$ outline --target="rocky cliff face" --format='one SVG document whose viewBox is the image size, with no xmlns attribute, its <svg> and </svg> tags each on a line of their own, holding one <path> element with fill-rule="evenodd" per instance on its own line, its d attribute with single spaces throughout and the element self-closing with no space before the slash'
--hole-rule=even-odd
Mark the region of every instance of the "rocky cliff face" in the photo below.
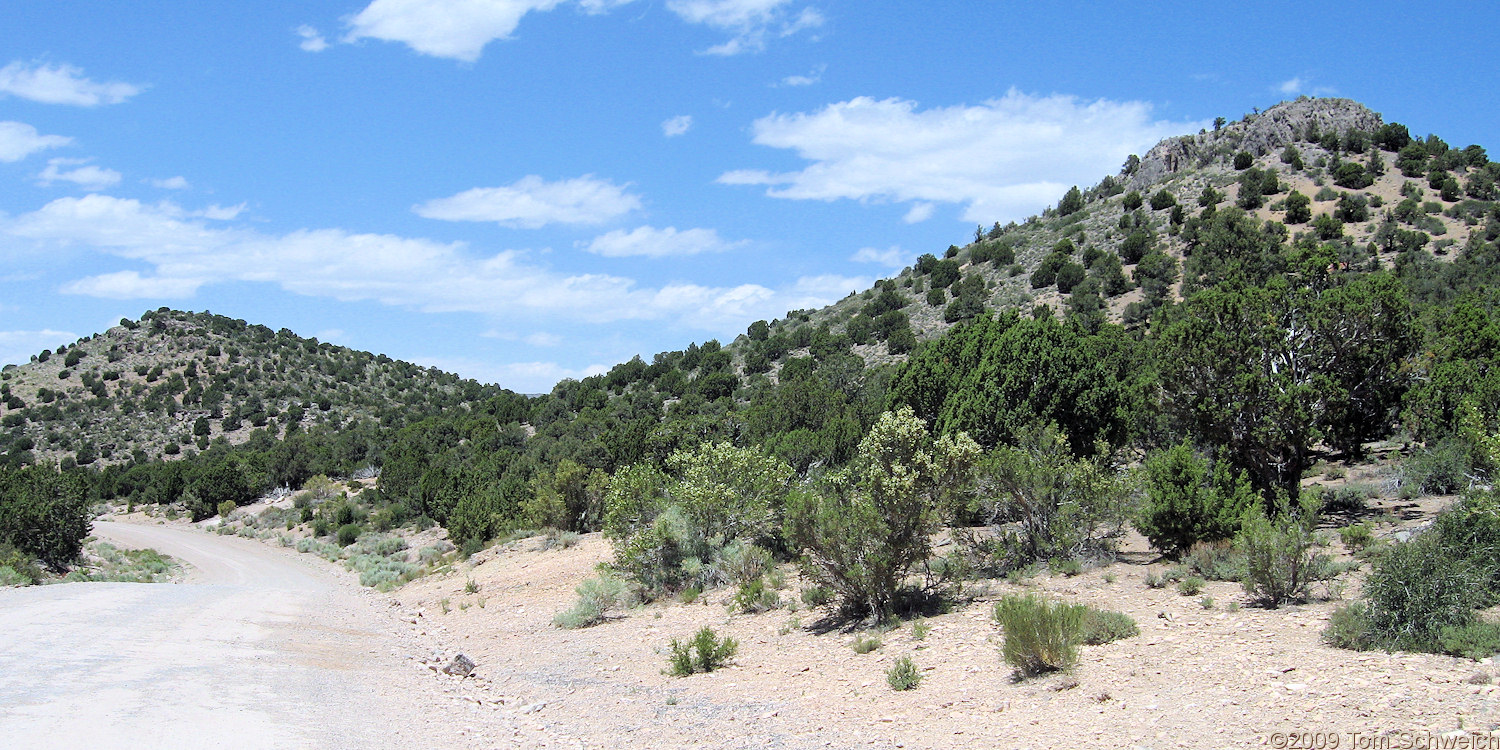
<svg viewBox="0 0 1500 750">
<path fill-rule="evenodd" d="M 1139 190 L 1155 184 L 1171 174 L 1184 169 L 1206 166 L 1217 158 L 1239 151 L 1247 151 L 1257 157 L 1279 149 L 1302 138 L 1312 125 L 1319 133 L 1334 132 L 1342 133 L 1352 128 L 1372 132 L 1383 124 L 1381 116 L 1355 101 L 1347 99 L 1302 97 L 1294 101 L 1282 103 L 1213 132 L 1172 138 L 1162 141 L 1144 156 L 1135 172 L 1127 177 L 1127 187 Z"/>
</svg>

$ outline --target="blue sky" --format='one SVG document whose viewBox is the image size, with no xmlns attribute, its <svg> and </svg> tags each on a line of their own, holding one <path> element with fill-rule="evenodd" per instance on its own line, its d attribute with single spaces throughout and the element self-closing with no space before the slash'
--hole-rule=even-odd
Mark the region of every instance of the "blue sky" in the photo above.
<svg viewBox="0 0 1500 750">
<path fill-rule="evenodd" d="M 1083 3 L 1053 4 L 799 0 L 372 0 L 229 3 L 10 1 L 0 23 L 0 359 L 12 363 L 159 306 L 211 311 L 537 393 L 626 359 L 717 337 L 727 341 L 753 321 L 833 301 L 988 224 L 1035 214 L 1073 184 L 1090 185 L 1160 139 L 1304 94 L 1352 97 L 1419 133 L 1500 150 L 1493 35 L 1497 13 L 1484 4 L 1322 3 Z"/>
</svg>

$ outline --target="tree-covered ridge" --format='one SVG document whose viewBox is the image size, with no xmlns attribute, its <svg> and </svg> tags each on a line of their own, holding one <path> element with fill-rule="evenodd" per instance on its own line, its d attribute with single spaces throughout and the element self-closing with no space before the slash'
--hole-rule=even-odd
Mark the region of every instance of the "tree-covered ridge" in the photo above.
<svg viewBox="0 0 1500 750">
<path fill-rule="evenodd" d="M 179 312 L 163 308 L 57 350 L 40 352 L 28 365 L 7 367 L 0 377 L 0 447 L 15 464 L 41 459 L 83 465 L 135 462 L 205 450 L 216 439 L 235 445 L 248 441 L 254 430 L 264 429 L 278 438 L 317 427 L 336 431 L 360 423 L 396 427 L 416 417 L 483 400 L 501 390 L 437 370 L 350 349 L 210 313 Z"/>
</svg>

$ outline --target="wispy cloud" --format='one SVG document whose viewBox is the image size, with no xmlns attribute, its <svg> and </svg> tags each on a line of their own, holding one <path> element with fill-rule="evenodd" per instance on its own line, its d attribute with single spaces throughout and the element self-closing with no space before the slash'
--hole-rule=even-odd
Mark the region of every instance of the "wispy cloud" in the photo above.
<svg viewBox="0 0 1500 750">
<path fill-rule="evenodd" d="M 42 135 L 31 125 L 13 121 L 0 121 L 0 162 L 16 162 L 36 152 L 66 145 L 73 141 L 69 137 L 53 135 Z"/>
<path fill-rule="evenodd" d="M 325 51 L 329 45 L 326 39 L 316 28 L 305 24 L 298 27 L 295 31 L 300 40 L 299 46 L 302 50 L 315 53 Z"/>
<path fill-rule="evenodd" d="M 731 39 L 704 50 L 705 54 L 726 56 L 761 51 L 765 48 L 767 38 L 774 36 L 784 37 L 821 26 L 826 21 L 820 12 L 809 6 L 793 12 L 789 7 L 795 0 L 668 0 L 667 8 L 689 23 L 700 24 L 731 34 Z"/>
<path fill-rule="evenodd" d="M 851 261 L 862 263 L 873 263 L 895 269 L 904 268 L 908 263 L 908 254 L 898 246 L 892 246 L 885 249 L 881 249 L 870 247 L 861 248 L 850 257 Z"/>
<path fill-rule="evenodd" d="M 683 135 L 689 131 L 693 124 L 693 117 L 690 115 L 680 115 L 668 119 L 662 123 L 662 128 L 663 132 L 666 137 L 674 137 Z"/>
<path fill-rule="evenodd" d="M 747 245 L 748 241 L 728 242 L 722 239 L 715 230 L 696 228 L 679 231 L 674 227 L 659 229 L 648 226 L 642 226 L 632 230 L 615 230 L 595 238 L 582 248 L 588 252 L 607 257 L 627 257 L 632 256 L 651 257 L 684 256 L 712 252 L 722 252 Z"/>
<path fill-rule="evenodd" d="M 785 77 L 780 81 L 780 85 L 790 87 L 802 87 L 814 85 L 820 82 L 823 74 L 826 70 L 826 64 L 818 66 L 805 75 L 792 75 Z"/>
<path fill-rule="evenodd" d="M 1143 102 L 1086 101 L 1068 96 L 1032 96 L 1012 90 L 1001 98 L 977 104 L 925 109 L 910 100 L 857 98 L 810 113 L 769 115 L 754 122 L 753 141 L 759 145 L 792 150 L 811 164 L 799 171 L 778 173 L 753 169 L 729 171 L 718 178 L 721 184 L 766 186 L 769 197 L 794 199 L 914 202 L 907 220 L 917 221 L 931 214 L 921 204 L 952 203 L 965 205 L 964 221 L 981 222 L 1019 218 L 1053 203 L 1069 185 L 1091 183 L 1114 169 L 1131 153 L 1141 153 L 1163 137 L 1195 131 L 1206 123 L 1153 121 L 1150 105 Z"/>
<path fill-rule="evenodd" d="M 121 103 L 141 92 L 141 87 L 121 82 L 97 83 L 84 77 L 82 69 L 71 65 L 25 64 L 17 60 L 0 69 L 0 94 L 7 94 L 42 103 L 90 107 Z"/>
<path fill-rule="evenodd" d="M 1288 96 L 1295 96 L 1306 94 L 1317 96 L 1325 96 L 1337 93 L 1334 88 L 1326 86 L 1313 86 L 1309 79 L 1299 76 L 1282 82 L 1274 86 L 1273 90 Z"/>
<path fill-rule="evenodd" d="M 96 191 L 117 185 L 123 176 L 117 171 L 88 164 L 86 159 L 53 158 L 49 160 L 47 166 L 38 176 L 39 185 L 49 186 L 57 182 L 71 182 L 86 190 Z M 74 167 L 69 170 L 64 167 Z"/>
<path fill-rule="evenodd" d="M 551 224 L 597 224 L 623 215 L 641 208 L 641 198 L 627 190 L 628 185 L 620 185 L 588 175 L 577 178 L 551 182 L 531 174 L 509 185 L 497 187 L 478 187 L 444 198 L 430 200 L 412 208 L 421 217 L 439 220 L 493 222 L 506 226 L 522 228 L 538 228 Z"/>
<path fill-rule="evenodd" d="M 163 179 L 150 179 L 145 182 L 150 185 L 161 189 L 178 190 L 184 190 L 189 188 L 190 184 L 186 178 L 182 176 L 174 176 L 174 177 Z"/>
<path fill-rule="evenodd" d="M 778 316 L 789 309 L 822 306 L 869 285 L 870 278 L 827 275 L 801 278 L 777 289 L 751 283 L 728 287 L 674 281 L 658 287 L 643 286 L 628 277 L 596 273 L 561 273 L 534 262 L 524 250 L 477 253 L 466 244 L 332 229 L 304 229 L 282 234 L 266 234 L 246 226 L 217 226 L 170 202 L 147 205 L 135 200 L 95 194 L 57 199 L 35 211 L 0 221 L 0 235 L 48 246 L 55 244 L 85 247 L 144 266 L 143 270 L 115 271 L 74 280 L 63 287 L 64 292 L 119 299 L 186 298 L 206 285 L 233 282 L 272 284 L 288 292 L 349 302 L 368 301 L 425 312 L 472 312 L 516 322 L 565 319 L 589 324 L 628 320 L 662 320 L 721 334 L 736 331 L 753 319 Z"/>
</svg>

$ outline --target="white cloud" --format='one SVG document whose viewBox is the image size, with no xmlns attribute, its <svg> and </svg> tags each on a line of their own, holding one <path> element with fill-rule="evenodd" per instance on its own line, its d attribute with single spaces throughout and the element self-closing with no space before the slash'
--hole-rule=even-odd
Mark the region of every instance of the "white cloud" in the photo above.
<svg viewBox="0 0 1500 750">
<path fill-rule="evenodd" d="M 403 43 L 420 54 L 475 62 L 489 42 L 510 37 L 525 14 L 534 11 L 549 11 L 561 4 L 562 0 L 375 0 L 347 21 L 349 29 L 344 41 L 372 38 Z M 585 11 L 598 13 L 619 3 L 595 1 L 582 3 Z"/>
<path fill-rule="evenodd" d="M 88 277 L 65 284 L 61 289 L 63 293 L 118 300 L 137 299 L 184 299 L 192 297 L 203 283 L 203 279 L 185 278 L 143 277 L 138 271 L 122 271 Z"/>
<path fill-rule="evenodd" d="M 148 184 L 161 189 L 178 190 L 188 189 L 191 185 L 186 178 L 182 176 L 176 176 L 166 179 L 153 179 L 147 180 Z"/>
<path fill-rule="evenodd" d="M 71 182 L 89 191 L 98 191 L 118 184 L 123 176 L 116 171 L 87 164 L 87 160 L 77 159 L 55 158 L 49 160 L 47 166 L 38 176 L 39 185 L 48 186 L 59 181 Z M 63 166 L 76 168 L 64 170 Z"/>
<path fill-rule="evenodd" d="M 56 345 L 69 343 L 78 339 L 78 335 L 71 332 L 48 329 L 41 330 L 24 330 L 0 331 L 0 364 L 18 364 L 28 362 L 31 356 L 37 354 L 42 350 L 54 348 Z"/>
<path fill-rule="evenodd" d="M 421 217 L 450 221 L 472 221 L 495 222 L 508 227 L 537 228 L 554 223 L 595 224 L 618 217 L 642 207 L 640 197 L 627 191 L 627 185 L 619 185 L 589 175 L 550 183 L 535 175 L 529 175 L 507 186 L 471 189 L 446 198 L 431 200 L 412 208 Z"/>
<path fill-rule="evenodd" d="M 0 93 L 49 104 L 61 104 L 87 107 L 121 103 L 140 92 L 140 87 L 122 82 L 96 83 L 82 76 L 82 69 L 66 64 L 52 66 L 44 64 L 28 66 L 16 60 L 0 70 Z"/>
<path fill-rule="evenodd" d="M 1295 96 L 1305 94 L 1310 94 L 1316 96 L 1326 96 L 1336 94 L 1336 88 L 1324 86 L 1313 86 L 1309 79 L 1299 76 L 1283 82 L 1273 87 L 1273 90 L 1287 96 Z"/>
<path fill-rule="evenodd" d="M 680 136 L 688 132 L 693 124 L 693 117 L 690 115 L 681 115 L 668 119 L 662 123 L 662 128 L 663 132 L 666 137 L 673 137 Z"/>
<path fill-rule="evenodd" d="M 329 45 L 324 36 L 313 27 L 305 24 L 298 27 L 295 31 L 300 39 L 299 46 L 302 50 L 316 53 L 326 50 Z"/>
<path fill-rule="evenodd" d="M 115 272 L 74 280 L 63 291 L 117 299 L 189 296 L 204 285 L 229 282 L 269 283 L 292 293 L 349 302 L 368 301 L 427 312 L 471 312 L 511 321 L 564 319 L 594 324 L 626 320 L 664 320 L 725 335 L 741 329 L 752 319 L 779 316 L 790 309 L 821 306 L 869 285 L 870 279 L 824 276 L 803 278 L 778 290 L 751 283 L 727 288 L 675 282 L 658 288 L 640 287 L 632 278 L 596 273 L 564 274 L 530 262 L 525 251 L 504 250 L 483 256 L 463 244 L 376 234 L 357 234 L 338 229 L 303 229 L 277 236 L 242 227 L 216 227 L 169 201 L 150 206 L 135 200 L 93 194 L 57 199 L 31 213 L 0 220 L 0 233 L 43 245 L 85 246 L 147 266 L 147 270 Z"/>
<path fill-rule="evenodd" d="M 812 7 L 806 7 L 795 13 L 790 13 L 786 7 L 794 0 L 668 0 L 666 7 L 687 22 L 704 25 L 733 35 L 728 41 L 705 50 L 706 54 L 726 56 L 763 50 L 768 36 L 787 36 L 822 25 L 824 17 Z"/>
<path fill-rule="evenodd" d="M 577 368 L 572 368 L 553 362 L 534 361 L 530 362 L 496 363 L 467 358 L 413 357 L 412 361 L 423 366 L 436 368 L 487 383 L 493 383 L 523 394 L 550 393 L 557 382 L 566 378 L 575 380 L 606 373 L 611 367 L 603 364 L 592 364 Z"/>
<path fill-rule="evenodd" d="M 53 135 L 40 135 L 33 126 L 15 121 L 0 121 L 0 162 L 16 162 L 38 151 L 62 146 L 73 142 L 69 137 Z"/>
<path fill-rule="evenodd" d="M 719 176 L 722 184 L 767 186 L 769 196 L 792 199 L 881 201 L 965 204 L 965 222 L 988 222 L 1021 218 L 1057 200 L 1069 185 L 1087 185 L 1114 171 L 1130 153 L 1142 153 L 1162 138 L 1204 128 L 1207 123 L 1152 121 L 1150 105 L 1143 102 L 1083 101 L 1071 96 L 1033 96 L 1010 90 L 1004 97 L 972 106 L 961 105 L 923 110 L 910 100 L 860 98 L 833 104 L 813 113 L 772 114 L 753 123 L 754 143 L 791 150 L 812 163 L 800 172 L 772 173 L 762 170 L 736 170 Z M 921 218 L 923 210 L 914 206 L 908 218 Z"/>
<path fill-rule="evenodd" d="M 555 334 L 544 332 L 537 332 L 526 336 L 523 341 L 535 347 L 554 347 L 558 345 L 562 342 L 562 337 Z"/>
<path fill-rule="evenodd" d="M 232 220 L 238 217 L 245 209 L 247 204 L 243 202 L 234 206 L 227 207 L 213 204 L 194 214 L 194 215 L 213 220 L 224 221 Z"/>
<path fill-rule="evenodd" d="M 904 222 L 910 224 L 916 224 L 927 220 L 934 214 L 936 206 L 932 203 L 928 202 L 920 202 L 914 204 L 903 217 Z"/>
<path fill-rule="evenodd" d="M 810 86 L 819 83 L 822 75 L 826 70 L 826 64 L 817 67 L 811 71 L 806 75 L 793 75 L 783 78 L 779 84 L 790 87 L 797 87 Z"/>
<path fill-rule="evenodd" d="M 719 237 L 716 230 L 697 228 L 679 231 L 674 227 L 659 229 L 648 226 L 642 226 L 631 231 L 615 230 L 595 238 L 583 249 L 591 253 L 607 257 L 621 257 L 640 256 L 656 258 L 670 256 L 685 256 L 708 252 L 721 252 L 746 245 L 748 241 L 728 242 Z"/>
<path fill-rule="evenodd" d="M 856 262 L 877 264 L 896 269 L 902 268 L 908 265 L 907 254 L 898 246 L 893 246 L 884 250 L 871 247 L 862 248 L 851 256 L 850 260 Z"/>
</svg>

